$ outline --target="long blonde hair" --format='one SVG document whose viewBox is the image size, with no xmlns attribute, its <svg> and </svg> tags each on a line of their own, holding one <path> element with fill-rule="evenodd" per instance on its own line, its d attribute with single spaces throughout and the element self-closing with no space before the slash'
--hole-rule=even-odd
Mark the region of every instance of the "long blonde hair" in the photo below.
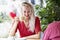
<svg viewBox="0 0 60 40">
<path fill-rule="evenodd" d="M 22 13 L 23 15 L 22 10 L 22 6 L 26 6 L 26 5 L 30 7 L 31 9 L 31 14 L 32 12 L 31 17 L 29 21 L 29 31 L 30 31 L 34 32 L 35 26 L 35 20 L 34 9 L 33 7 L 30 3 L 24 2 L 22 3 L 20 9 L 21 7 L 21 14 L 22 12 L 21 16 L 21 20 L 24 20 L 24 16 L 23 18 Z"/>
</svg>

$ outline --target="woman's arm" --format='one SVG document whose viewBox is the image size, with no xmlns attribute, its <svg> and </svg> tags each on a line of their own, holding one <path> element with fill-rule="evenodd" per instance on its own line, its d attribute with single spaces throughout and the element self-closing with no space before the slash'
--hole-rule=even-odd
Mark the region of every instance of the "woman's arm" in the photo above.
<svg viewBox="0 0 60 40">
<path fill-rule="evenodd" d="M 40 32 L 37 32 L 39 33 L 29 36 L 28 36 L 22 38 L 33 39 L 40 39 Z"/>
<path fill-rule="evenodd" d="M 16 31 L 18 22 L 18 18 L 16 16 L 12 25 L 12 27 L 9 32 L 9 36 L 15 36 Z"/>
</svg>

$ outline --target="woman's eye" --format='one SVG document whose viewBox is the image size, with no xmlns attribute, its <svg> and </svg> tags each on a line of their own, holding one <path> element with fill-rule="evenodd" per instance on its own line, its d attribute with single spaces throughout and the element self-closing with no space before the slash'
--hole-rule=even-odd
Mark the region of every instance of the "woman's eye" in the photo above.
<svg viewBox="0 0 60 40">
<path fill-rule="evenodd" d="M 30 11 L 26 12 L 29 13 L 30 13 Z"/>
<path fill-rule="evenodd" d="M 23 12 L 26 13 L 26 11 Z"/>
</svg>

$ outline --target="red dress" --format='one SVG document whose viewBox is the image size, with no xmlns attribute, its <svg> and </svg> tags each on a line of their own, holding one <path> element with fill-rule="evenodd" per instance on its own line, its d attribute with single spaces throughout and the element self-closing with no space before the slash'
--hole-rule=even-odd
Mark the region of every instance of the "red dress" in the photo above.
<svg viewBox="0 0 60 40">
<path fill-rule="evenodd" d="M 38 17 L 36 17 L 35 22 L 35 28 L 34 32 L 28 31 L 28 30 L 25 26 L 24 22 L 19 22 L 17 27 L 18 31 L 19 29 L 20 37 L 23 37 L 35 34 L 39 32 L 40 31 L 41 31 L 40 25 L 40 21 Z M 17 30 L 16 29 L 16 31 L 17 31 Z"/>
</svg>

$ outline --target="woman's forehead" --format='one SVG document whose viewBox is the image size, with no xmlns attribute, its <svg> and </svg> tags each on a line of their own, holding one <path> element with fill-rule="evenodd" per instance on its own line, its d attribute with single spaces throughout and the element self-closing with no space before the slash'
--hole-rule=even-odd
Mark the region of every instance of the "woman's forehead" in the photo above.
<svg viewBox="0 0 60 40">
<path fill-rule="evenodd" d="M 28 10 L 32 9 L 28 6 L 24 6 L 21 8 Z"/>
</svg>

